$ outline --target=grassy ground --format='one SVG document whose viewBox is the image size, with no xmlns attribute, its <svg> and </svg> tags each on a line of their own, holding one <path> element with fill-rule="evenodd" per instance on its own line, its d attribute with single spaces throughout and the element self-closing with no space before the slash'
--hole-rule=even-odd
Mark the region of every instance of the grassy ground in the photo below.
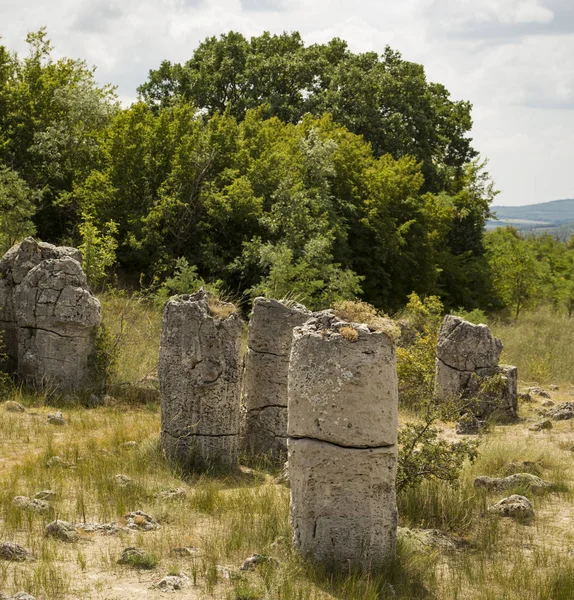
<svg viewBox="0 0 574 600">
<path fill-rule="evenodd" d="M 558 422 L 551 431 L 529 432 L 529 421 L 537 418 L 538 401 L 522 405 L 519 412 L 526 420 L 514 426 L 496 427 L 484 436 L 478 460 L 466 468 L 458 486 L 432 482 L 399 495 L 400 526 L 440 530 L 448 543 L 426 547 L 408 535 L 400 537 L 397 560 L 377 576 L 327 572 L 301 561 L 290 548 L 289 489 L 275 481 L 275 473 L 263 468 L 243 469 L 239 475 L 226 478 L 205 475 L 187 478 L 167 467 L 159 447 L 159 411 L 154 376 L 159 330 L 158 313 L 124 297 L 107 297 L 104 304 L 110 329 L 121 336 L 120 369 L 112 384 L 119 391 L 117 404 L 90 409 L 73 406 L 63 408 L 67 423 L 60 427 L 48 424 L 45 398 L 16 390 L 8 397 L 26 406 L 26 412 L 10 413 L 0 406 L 0 541 L 17 541 L 35 554 L 35 562 L 15 563 L 0 560 L 0 592 L 11 594 L 23 589 L 42 599 L 158 599 L 165 595 L 154 586 L 164 575 L 182 573 L 190 579 L 187 588 L 171 597 L 235 600 L 378 600 L 388 598 L 565 600 L 574 598 L 574 499 L 574 422 Z M 553 491 L 535 495 L 527 490 L 513 490 L 530 496 L 537 514 L 530 524 L 492 517 L 485 508 L 513 491 L 488 494 L 473 487 L 475 475 L 505 475 L 511 461 L 530 461 L 543 478 L 554 484 Z M 55 517 L 75 523 L 115 523 L 125 528 L 127 514 L 138 509 L 150 514 L 162 527 L 154 531 L 123 530 L 116 534 L 82 533 L 78 542 L 66 543 L 44 536 L 44 526 Z M 520 355 L 515 348 L 531 339 L 532 319 L 513 327 L 501 326 L 495 330 L 506 344 L 509 362 Z M 57 493 L 47 514 L 23 510 L 13 504 L 14 496 L 32 496 L 47 488 Z M 560 365 L 556 376 L 544 381 L 528 374 L 528 381 L 561 383 L 552 400 L 572 400 L 570 385 L 574 380 Z M 140 567 L 117 564 L 123 549 L 132 545 L 144 550 L 148 556 Z M 251 572 L 238 569 L 253 552 L 272 558 Z M 185 493 L 170 500 L 158 496 L 162 491 L 181 487 Z M 442 424 L 444 436 L 455 439 L 453 424 Z M 540 351 L 544 353 L 545 336 L 542 330 L 536 337 Z M 130 483 L 122 486 L 117 480 L 118 473 L 130 477 Z M 548 339 L 555 345 L 561 339 L 557 333 Z M 55 455 L 64 462 L 53 465 Z"/>
</svg>

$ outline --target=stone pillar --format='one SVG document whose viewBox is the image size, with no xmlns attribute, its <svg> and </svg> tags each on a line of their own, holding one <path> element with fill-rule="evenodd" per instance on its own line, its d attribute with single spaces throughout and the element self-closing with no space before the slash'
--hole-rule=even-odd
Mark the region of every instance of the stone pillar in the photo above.
<svg viewBox="0 0 574 600">
<path fill-rule="evenodd" d="M 498 364 L 503 347 L 501 340 L 493 336 L 488 327 L 483 324 L 475 325 L 457 316 L 447 314 L 440 329 L 437 347 L 435 392 L 438 398 L 452 401 L 473 399 L 470 411 L 478 418 L 495 416 L 500 420 L 514 420 L 517 416 L 517 367 Z M 487 378 L 500 377 L 499 385 L 493 385 L 481 390 Z"/>
<path fill-rule="evenodd" d="M 396 480 L 398 391 L 394 342 L 386 333 L 371 330 L 365 325 L 340 322 L 332 314 L 310 320 L 294 330 L 289 373 L 289 414 L 288 423 L 289 471 L 291 486 L 291 519 L 293 530 L 293 543 L 303 556 L 339 568 L 377 569 L 394 555 L 397 523 L 395 484 Z"/>
<path fill-rule="evenodd" d="M 285 460 L 287 452 L 287 395 L 289 360 L 294 327 L 299 326 L 313 316 L 304 306 L 297 304 L 288 305 L 276 300 L 259 297 L 254 300 L 248 332 L 248 348 L 246 353 L 242 395 L 246 413 L 243 429 L 242 444 L 244 451 L 251 456 L 266 455 L 276 462 Z"/>
<path fill-rule="evenodd" d="M 99 301 L 91 293 L 81 266 L 81 254 L 76 248 L 60 247 L 27 238 L 13 247 L 0 259 L 0 330 L 7 359 L 2 367 L 18 375 L 24 382 L 34 386 L 62 390 L 80 388 L 92 388 L 96 383 L 95 365 L 93 361 L 95 332 L 101 321 Z"/>
<path fill-rule="evenodd" d="M 82 260 L 80 252 L 74 248 L 54 245 L 37 241 L 33 238 L 28 237 L 8 250 L 0 260 L 0 336 L 1 340 L 0 353 L 6 355 L 6 360 L 0 362 L 0 370 L 16 374 L 18 367 L 18 327 L 14 302 L 15 289 L 20 285 L 30 270 L 45 260 L 68 257 L 72 258 L 81 264 Z"/>
<path fill-rule="evenodd" d="M 53 387 L 59 389 L 90 388 L 96 384 L 94 336 L 101 320 L 100 303 L 89 291 L 86 277 L 79 262 L 69 256 L 65 258 L 45 260 L 30 270 L 15 291 L 14 301 L 18 332 L 18 375 L 25 382 L 36 387 Z"/>
<path fill-rule="evenodd" d="M 187 470 L 205 467 L 235 468 L 238 462 L 241 371 L 241 339 L 243 323 L 233 305 L 217 301 L 211 294 L 200 289 L 196 294 L 175 297 L 167 302 L 164 309 L 158 371 L 161 391 L 161 437 L 163 447 L 169 459 Z"/>
</svg>

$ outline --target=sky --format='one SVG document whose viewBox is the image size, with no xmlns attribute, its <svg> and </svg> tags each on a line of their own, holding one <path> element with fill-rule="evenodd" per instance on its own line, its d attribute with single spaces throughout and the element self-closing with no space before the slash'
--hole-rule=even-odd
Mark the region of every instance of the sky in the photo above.
<svg viewBox="0 0 574 600">
<path fill-rule="evenodd" d="M 404 59 L 424 64 L 428 79 L 445 85 L 455 100 L 469 100 L 473 106 L 473 145 L 488 162 L 488 170 L 500 191 L 494 205 L 520 205 L 574 197 L 574 0 L 360 0 L 63 0 L 0 0 L 0 43 L 20 53 L 26 53 L 25 35 L 46 25 L 56 55 L 82 59 L 96 67 L 97 81 L 116 85 L 122 102 L 128 103 L 136 99 L 136 89 L 163 60 L 185 62 L 203 38 L 235 30 L 249 37 L 264 32 L 299 31 L 307 44 L 326 42 L 336 36 L 347 41 L 352 52 L 381 51 L 388 45 L 402 53 Z"/>
</svg>

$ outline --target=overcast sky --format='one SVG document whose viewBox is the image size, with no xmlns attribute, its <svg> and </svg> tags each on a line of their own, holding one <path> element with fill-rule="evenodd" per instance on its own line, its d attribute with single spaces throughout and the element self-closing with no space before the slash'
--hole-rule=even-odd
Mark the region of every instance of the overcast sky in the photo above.
<svg viewBox="0 0 574 600">
<path fill-rule="evenodd" d="M 136 87 L 145 80 L 149 69 L 157 68 L 163 59 L 179 62 L 187 60 L 201 39 L 236 29 L 249 37 L 264 32 L 300 31 L 306 43 L 325 42 L 334 37 L 344 38 L 354 52 L 382 51 L 387 44 L 402 53 L 405 59 L 424 64 L 429 79 L 445 84 L 454 99 L 469 100 L 473 105 L 473 144 L 489 162 L 489 170 L 501 192 L 494 204 L 517 205 L 574 197 L 574 0 L 316 0 L 312 2 L 300 0 L 57 0 L 0 0 L 0 33 L 4 45 L 19 52 L 26 52 L 25 34 L 46 24 L 57 55 L 81 58 L 96 66 L 98 81 L 118 85 L 118 92 L 125 103 L 136 99 Z"/>
</svg>

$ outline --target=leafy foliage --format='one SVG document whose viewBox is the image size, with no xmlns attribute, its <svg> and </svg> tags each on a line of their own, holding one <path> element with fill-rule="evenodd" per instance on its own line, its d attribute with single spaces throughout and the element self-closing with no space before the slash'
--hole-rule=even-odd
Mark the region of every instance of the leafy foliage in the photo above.
<svg viewBox="0 0 574 600">
<path fill-rule="evenodd" d="M 82 241 L 79 247 L 83 260 L 83 269 L 86 275 L 89 284 L 92 288 L 96 288 L 105 278 L 107 269 L 116 263 L 116 251 L 118 243 L 115 237 L 118 231 L 117 225 L 114 221 L 110 221 L 105 224 L 103 231 L 99 231 L 92 217 L 84 213 L 82 222 L 79 226 L 79 230 Z"/>
<path fill-rule="evenodd" d="M 455 442 L 451 442 L 441 437 L 439 429 L 434 425 L 438 418 L 444 419 L 449 417 L 448 410 L 430 400 L 425 402 L 425 410 L 422 422 L 404 424 L 399 430 L 398 437 L 399 451 L 398 455 L 397 486 L 398 490 L 419 485 L 422 481 L 436 479 L 455 483 L 459 476 L 464 463 L 468 460 L 472 462 L 478 455 L 477 449 L 479 444 L 477 440 L 465 439 Z M 450 408 L 451 417 L 458 410 Z"/>
<path fill-rule="evenodd" d="M 0 164 L 0 253 L 3 253 L 13 245 L 27 236 L 35 233 L 35 227 L 32 221 L 35 211 L 35 200 L 36 196 L 16 172 Z"/>
</svg>

